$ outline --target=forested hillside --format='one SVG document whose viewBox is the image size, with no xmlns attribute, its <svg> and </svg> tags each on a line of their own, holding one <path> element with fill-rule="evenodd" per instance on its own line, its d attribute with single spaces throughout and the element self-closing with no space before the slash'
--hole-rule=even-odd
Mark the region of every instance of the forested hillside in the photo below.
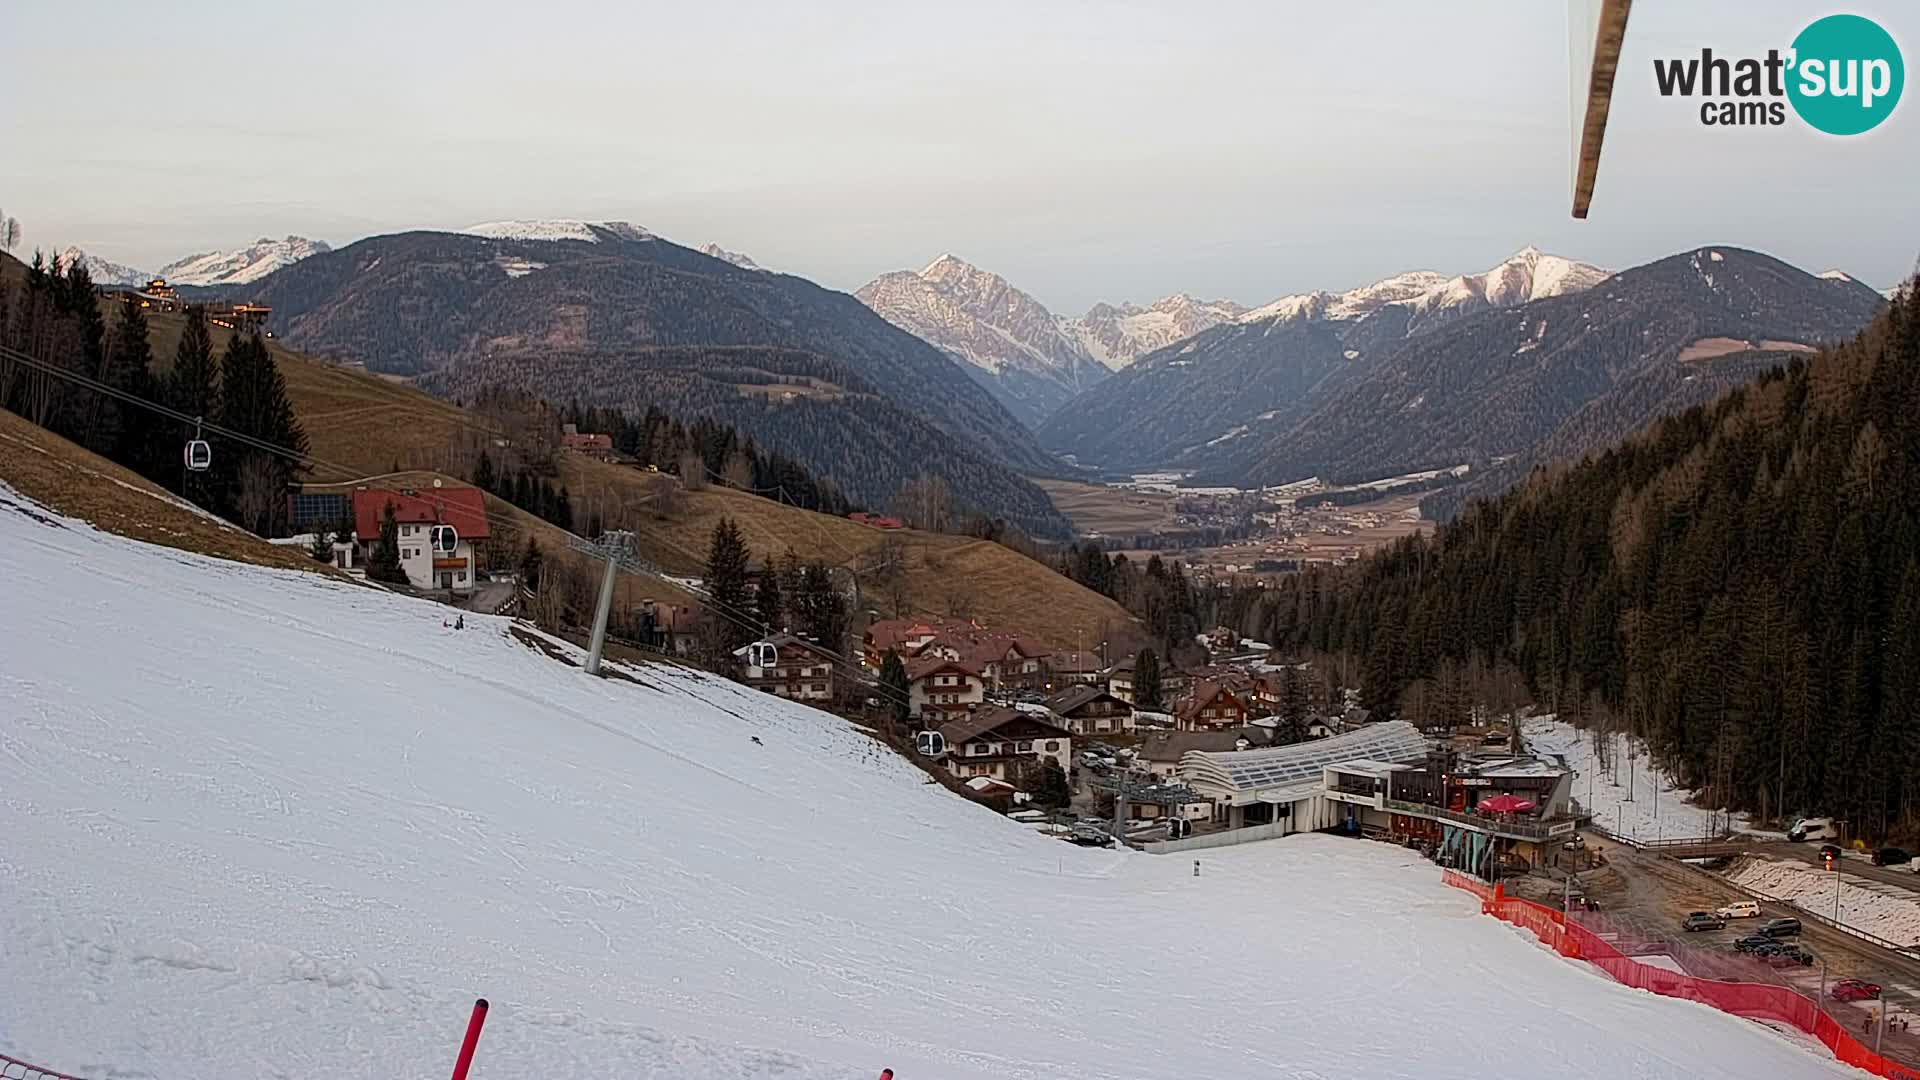
<svg viewBox="0 0 1920 1080">
<path fill-rule="evenodd" d="M 1464 669 L 1513 665 L 1545 705 L 1643 734 L 1681 783 L 1704 789 L 1709 801 L 1765 814 L 1818 810 L 1846 818 L 1869 837 L 1912 831 L 1920 822 L 1920 534 L 1914 500 L 1920 489 L 1920 304 L 1911 288 L 1855 340 L 1779 369 L 1707 406 L 1696 407 L 1574 467 L 1539 473 L 1503 498 L 1477 502 L 1432 540 L 1411 539 L 1349 571 L 1307 573 L 1253 601 L 1247 617 L 1270 640 L 1358 655 L 1367 702 L 1385 714 Z"/>
<path fill-rule="evenodd" d="M 943 478 L 963 512 L 1003 517 L 1038 537 L 1057 538 L 1069 532 L 1066 521 L 1038 487 L 970 442 L 954 439 L 877 392 L 864 378 L 814 354 L 790 349 L 665 347 L 625 350 L 614 356 L 556 351 L 506 351 L 480 356 L 420 378 L 421 386 L 442 397 L 472 400 L 490 388 L 512 388 L 552 399 L 637 413 L 656 408 L 681 420 L 710 419 L 750 435 L 762 448 L 784 453 L 820 479 L 831 480 L 851 501 L 883 510 L 923 473 Z"/>
</svg>

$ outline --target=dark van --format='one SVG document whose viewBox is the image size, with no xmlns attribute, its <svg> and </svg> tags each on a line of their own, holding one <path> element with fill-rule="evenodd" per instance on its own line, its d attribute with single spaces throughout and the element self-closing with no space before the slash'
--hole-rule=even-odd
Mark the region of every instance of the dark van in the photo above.
<svg viewBox="0 0 1920 1080">
<path fill-rule="evenodd" d="M 1771 938 L 1779 938 L 1797 936 L 1801 931 L 1801 923 L 1797 918 L 1787 917 L 1770 919 L 1757 928 L 1757 933 Z"/>
</svg>

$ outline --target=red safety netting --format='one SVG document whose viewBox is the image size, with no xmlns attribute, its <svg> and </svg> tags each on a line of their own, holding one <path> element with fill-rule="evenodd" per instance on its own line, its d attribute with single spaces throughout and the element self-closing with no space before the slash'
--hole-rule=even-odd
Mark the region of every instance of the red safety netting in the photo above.
<svg viewBox="0 0 1920 1080">
<path fill-rule="evenodd" d="M 1503 890 L 1454 871 L 1443 871 L 1444 882 L 1482 897 L 1482 912 L 1525 928 L 1566 957 L 1586 961 L 1622 983 L 1657 994 L 1699 1002 L 1739 1016 L 1788 1024 L 1817 1038 L 1840 1061 L 1892 1080 L 1920 1080 L 1920 1071 L 1873 1053 L 1814 1001 L 1788 986 L 1705 978 L 1683 974 L 1638 961 L 1584 925 L 1567 921 L 1563 912 L 1530 901 L 1505 896 Z"/>
</svg>

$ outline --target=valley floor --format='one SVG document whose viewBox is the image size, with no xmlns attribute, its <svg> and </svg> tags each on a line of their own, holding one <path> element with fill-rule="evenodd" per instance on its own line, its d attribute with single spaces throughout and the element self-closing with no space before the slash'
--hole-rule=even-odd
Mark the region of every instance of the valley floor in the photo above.
<svg viewBox="0 0 1920 1080">
<path fill-rule="evenodd" d="M 474 1076 L 870 1078 L 889 1065 L 902 1080 L 1246 1077 L 1483 1080 L 1486 1076 L 1780 1078 L 1856 1075 L 1746 1021 L 1616 986 L 1488 917 L 1409 851 L 1316 835 L 1203 854 L 1198 878 L 1191 859 L 1074 849 L 957 799 L 835 718 L 668 666 L 598 681 L 517 642 L 503 620 L 469 615 L 464 632 L 442 627 L 446 609 L 317 576 L 227 563 L 105 535 L 0 488 L 0 1026 L 0 1050 L 89 1077 L 422 1076 L 449 1068 L 472 998 L 494 1002 Z"/>
</svg>

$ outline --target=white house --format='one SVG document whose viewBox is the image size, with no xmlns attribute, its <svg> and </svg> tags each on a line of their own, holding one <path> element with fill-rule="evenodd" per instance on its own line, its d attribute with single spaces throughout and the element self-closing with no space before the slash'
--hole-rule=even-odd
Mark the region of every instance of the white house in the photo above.
<svg viewBox="0 0 1920 1080">
<path fill-rule="evenodd" d="M 400 565 L 413 588 L 464 593 L 474 588 L 478 566 L 475 545 L 489 538 L 484 496 L 479 489 L 465 486 L 412 490 L 357 489 L 352 497 L 357 543 L 362 564 L 369 562 L 389 507 L 395 521 Z M 451 550 L 435 550 L 434 531 L 438 526 L 451 526 L 456 542 Z"/>
<path fill-rule="evenodd" d="M 743 679 L 748 685 L 774 695 L 801 701 L 826 701 L 833 697 L 834 684 L 833 659 L 818 646 L 790 634 L 781 633 L 754 642 L 732 653 L 742 663 Z"/>
</svg>

